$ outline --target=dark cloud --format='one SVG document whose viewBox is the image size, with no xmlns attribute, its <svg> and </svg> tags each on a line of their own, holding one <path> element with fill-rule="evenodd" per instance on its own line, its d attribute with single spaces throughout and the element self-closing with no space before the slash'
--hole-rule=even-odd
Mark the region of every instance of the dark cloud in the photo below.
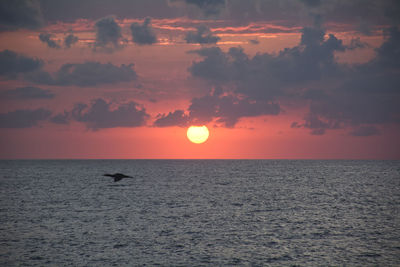
<svg viewBox="0 0 400 267">
<path fill-rule="evenodd" d="M 303 126 L 297 122 L 292 122 L 291 126 L 289 127 L 294 128 L 300 128 Z"/>
<path fill-rule="evenodd" d="M 4 50 L 0 52 L 0 76 L 5 76 L 8 78 L 16 78 L 17 75 L 21 73 L 25 73 L 37 70 L 41 68 L 43 64 L 42 60 L 37 59 L 28 57 L 9 50 Z"/>
<path fill-rule="evenodd" d="M 96 35 L 96 40 L 94 45 L 94 49 L 99 48 L 103 49 L 102 51 L 112 52 L 113 50 L 118 49 L 122 47 L 120 43 L 122 39 L 121 27 L 116 23 L 113 17 L 106 17 L 99 20 L 95 23 Z"/>
<path fill-rule="evenodd" d="M 121 82 L 128 82 L 136 79 L 137 75 L 133 68 L 133 64 L 117 66 L 110 63 L 105 64 L 97 62 L 87 62 L 83 63 L 70 63 L 62 65 L 60 69 L 53 75 L 43 71 L 36 72 L 26 75 L 26 79 L 38 83 L 43 84 L 63 86 L 75 85 L 84 87 L 87 86 L 94 86 L 102 84 L 111 84 Z"/>
<path fill-rule="evenodd" d="M 373 33 L 373 25 L 367 20 L 363 19 L 359 19 L 359 20 L 356 25 L 356 30 L 361 33 L 367 36 L 371 36 Z"/>
<path fill-rule="evenodd" d="M 255 39 L 250 39 L 249 42 L 250 44 L 257 45 L 260 43 L 259 40 Z"/>
<path fill-rule="evenodd" d="M 380 47 L 376 49 L 377 56 L 374 63 L 379 65 L 379 67 L 392 68 L 400 69 L 400 32 L 398 27 L 392 27 L 384 32 L 386 39 L 384 43 Z"/>
<path fill-rule="evenodd" d="M 392 24 L 396 25 L 396 24 L 400 23 L 400 15 L 399 17 L 400 11 L 400 2 L 396 0 L 386 0 L 385 3 L 384 15 L 391 20 Z"/>
<path fill-rule="evenodd" d="M 380 133 L 379 129 L 373 126 L 362 126 L 358 127 L 352 131 L 351 130 L 350 135 L 357 136 L 366 137 L 368 136 L 379 135 Z"/>
<path fill-rule="evenodd" d="M 362 42 L 359 37 L 357 38 L 353 38 L 350 43 L 350 44 L 345 47 L 349 50 L 360 49 L 369 47 L 369 44 L 365 42 Z"/>
<path fill-rule="evenodd" d="M 400 124 L 400 74 L 400 66 L 399 62 L 400 58 L 400 53 L 398 47 L 400 47 L 400 36 L 398 28 L 390 28 L 387 33 L 387 37 L 385 41 L 380 47 L 376 49 L 377 56 L 369 62 L 357 66 L 346 72 L 342 79 L 341 85 L 334 87 L 317 97 L 311 98 L 309 114 L 306 116 L 304 126 L 313 130 L 317 129 L 322 132 L 328 129 L 336 129 L 348 127 L 357 127 L 351 134 L 357 136 L 366 136 L 378 133 L 374 129 L 375 125 L 384 124 Z"/>
<path fill-rule="evenodd" d="M 301 2 L 308 6 L 312 7 L 316 7 L 320 5 L 321 4 L 321 0 L 300 0 L 300 2 Z"/>
<path fill-rule="evenodd" d="M 65 113 L 60 113 L 50 118 L 50 122 L 57 124 L 68 124 L 70 120 L 70 113 L 68 112 L 63 112 Z"/>
<path fill-rule="evenodd" d="M 157 18 L 172 18 L 182 16 L 182 10 L 168 4 L 168 1 L 164 0 L 149 0 L 143 1 L 121 0 L 87 0 L 83 1 L 79 0 L 40 0 L 44 18 L 51 23 L 55 23 L 60 21 L 71 22 L 84 18 L 84 19 L 95 20 L 112 14 L 121 19 L 128 18 L 142 18 L 147 16 Z"/>
<path fill-rule="evenodd" d="M 137 127 L 145 125 L 146 121 L 149 116 L 144 108 L 140 108 L 138 104 L 134 102 L 129 102 L 125 104 L 122 104 L 114 108 L 112 103 L 110 103 L 100 98 L 93 101 L 90 106 L 80 103 L 75 105 L 71 113 L 73 119 L 79 122 L 85 123 L 89 129 L 96 130 L 104 128 L 127 127 Z"/>
<path fill-rule="evenodd" d="M 191 52 L 204 57 L 201 61 L 193 62 L 189 70 L 193 76 L 205 79 L 215 85 L 224 86 L 234 95 L 239 93 L 244 98 L 229 102 L 241 104 L 234 109 L 241 114 L 236 117 L 257 115 L 263 112 L 255 112 L 248 115 L 238 107 L 243 105 L 248 111 L 256 106 L 249 107 L 244 104 L 263 102 L 272 103 L 278 101 L 294 101 L 299 104 L 309 104 L 309 109 L 302 123 L 292 123 L 291 128 L 298 128 L 302 127 L 310 129 L 312 135 L 322 135 L 328 130 L 349 128 L 358 129 L 371 129 L 381 124 L 400 124 L 400 118 L 400 49 L 400 36 L 398 28 L 394 27 L 387 29 L 385 42 L 376 51 L 376 58 L 364 64 L 357 64 L 352 66 L 337 63 L 334 53 L 366 47 L 359 39 L 353 39 L 349 45 L 344 45 L 342 41 L 332 34 L 326 35 L 324 29 L 317 27 L 304 27 L 299 45 L 285 49 L 276 54 L 257 54 L 251 58 L 240 48 L 231 48 L 225 53 L 219 47 L 205 48 Z M 223 109 L 218 108 L 218 114 L 215 113 L 215 106 L 227 96 L 221 97 L 205 96 L 207 97 L 192 100 L 189 115 L 191 119 L 195 117 L 205 122 L 217 117 L 229 127 L 235 124 L 235 116 L 223 116 Z"/>
<path fill-rule="evenodd" d="M 215 15 L 219 13 L 224 6 L 225 4 L 225 0 L 186 0 L 186 3 L 194 5 L 198 7 L 203 11 L 205 15 Z"/>
<path fill-rule="evenodd" d="M 194 76 L 214 81 L 227 81 L 231 78 L 231 74 L 233 66 L 232 62 L 236 59 L 231 57 L 230 53 L 225 53 L 218 47 L 213 47 L 209 48 L 203 48 L 199 50 L 191 51 L 188 53 L 195 53 L 205 58 L 202 61 L 194 62 L 188 70 Z M 229 50 L 232 51 L 233 47 Z"/>
<path fill-rule="evenodd" d="M 280 112 L 280 108 L 279 104 L 260 100 L 258 101 L 248 99 L 233 95 L 222 95 L 212 94 L 214 95 L 209 95 L 199 98 L 192 99 L 192 102 L 188 109 L 191 120 L 195 123 L 206 123 L 211 121 L 216 118 L 216 122 L 221 124 L 226 127 L 234 127 L 241 117 L 254 117 L 264 115 L 278 115 Z"/>
<path fill-rule="evenodd" d="M 32 30 L 37 29 L 43 26 L 43 20 L 39 1 L 31 0 L 2 0 L 0 3 L 0 31 L 10 31 L 17 30 L 23 28 Z"/>
<path fill-rule="evenodd" d="M 78 38 L 78 37 L 72 34 L 67 35 L 64 39 L 64 44 L 65 48 L 70 48 L 73 44 L 77 43 L 79 39 Z"/>
<path fill-rule="evenodd" d="M 327 22 L 331 22 L 355 24 L 361 19 L 373 27 L 386 24 L 399 22 L 399 5 L 397 0 L 362 0 L 344 1 L 296 0 L 274 1 L 246 0 L 247 1 L 229 0 L 155 0 L 142 1 L 120 0 L 87 0 L 83 1 L 75 0 L 42 0 L 38 1 L 30 0 L 3 0 L 0 9 L 0 27 L 4 29 L 33 28 L 42 26 L 42 11 L 44 20 L 50 23 L 63 22 L 71 22 L 82 19 L 94 20 L 112 14 L 121 19 L 150 17 L 155 18 L 175 18 L 180 17 L 199 18 L 199 12 L 193 12 L 193 9 L 186 7 L 193 6 L 198 8 L 206 15 L 214 15 L 236 22 L 265 21 L 265 20 L 274 21 L 280 20 L 282 24 L 299 25 L 304 22 L 304 16 L 312 6 L 314 12 L 323 15 Z M 187 5 L 182 4 L 184 1 Z"/>
<path fill-rule="evenodd" d="M 43 109 L 30 110 L 26 109 L 27 110 L 18 110 L 6 113 L 0 113 L 0 128 L 27 128 L 37 126 L 39 122 L 44 121 L 50 117 L 51 113 L 49 110 Z"/>
<path fill-rule="evenodd" d="M 208 27 L 204 25 L 201 25 L 197 27 L 197 31 L 192 32 L 188 32 L 185 37 L 186 42 L 189 43 L 209 44 L 213 44 L 217 43 L 220 39 L 220 37 L 212 35 L 212 33 Z"/>
<path fill-rule="evenodd" d="M 306 28 L 302 29 L 302 35 L 300 44 L 292 48 L 286 48 L 277 54 L 259 53 L 252 57 L 245 54 L 242 48 L 230 48 L 228 52 L 223 52 L 219 47 L 205 48 L 198 50 L 190 51 L 203 57 L 202 61 L 194 62 L 188 70 L 193 76 L 203 78 L 217 84 L 226 83 L 233 84 L 237 91 L 254 99 L 259 99 L 272 100 L 276 97 L 286 93 L 283 90 L 289 86 L 298 86 L 307 82 L 312 81 L 319 80 L 324 77 L 330 77 L 339 75 L 341 70 L 335 60 L 334 56 L 336 51 L 345 51 L 346 49 L 341 40 L 337 39 L 334 35 L 330 34 L 324 39 L 325 33 L 323 29 L 319 28 Z"/>
<path fill-rule="evenodd" d="M 49 48 L 53 48 L 58 49 L 62 47 L 56 42 L 56 41 L 52 39 L 53 35 L 48 33 L 40 33 L 39 36 L 39 40 L 44 43 L 46 43 Z"/>
<path fill-rule="evenodd" d="M 197 98 L 193 98 L 188 109 L 188 116 L 181 110 L 177 110 L 167 115 L 163 114 L 155 121 L 154 126 L 160 127 L 175 126 L 186 127 L 189 123 L 194 124 L 205 124 L 213 121 L 225 127 L 234 127 L 239 120 L 244 117 L 254 117 L 264 115 L 278 115 L 280 112 L 280 108 L 279 104 L 266 101 L 256 101 L 234 95 L 223 95 L 221 89 L 217 89 L 213 93 Z"/>
<path fill-rule="evenodd" d="M 400 93 L 398 89 L 400 84 L 400 79 L 398 75 L 394 74 L 381 74 L 364 73 L 356 75 L 355 74 L 346 82 L 338 88 L 334 88 L 327 92 L 325 97 L 312 99 L 309 112 L 305 119 L 304 127 L 314 130 L 324 131 L 330 129 L 339 129 L 349 127 L 355 127 L 359 125 L 364 125 L 370 127 L 377 124 L 383 124 L 400 123 Z"/>
<path fill-rule="evenodd" d="M 151 26 L 151 19 L 147 17 L 144 21 L 143 24 L 136 23 L 132 23 L 130 27 L 130 28 L 132 35 L 132 39 L 134 43 L 141 45 L 149 45 L 153 44 L 157 42 L 157 38 L 153 31 L 153 30 Z"/>
<path fill-rule="evenodd" d="M 8 90 L 3 93 L 3 96 L 7 98 L 22 99 L 51 99 L 55 97 L 54 93 L 49 90 L 41 89 L 42 88 L 27 86 L 29 87 L 20 87 L 10 90 Z"/>
<path fill-rule="evenodd" d="M 167 127 L 174 126 L 185 127 L 188 125 L 189 119 L 188 115 L 185 114 L 183 110 L 177 110 L 173 112 L 169 112 L 167 115 L 163 114 L 158 115 L 156 120 L 153 125 L 157 127 Z"/>
</svg>

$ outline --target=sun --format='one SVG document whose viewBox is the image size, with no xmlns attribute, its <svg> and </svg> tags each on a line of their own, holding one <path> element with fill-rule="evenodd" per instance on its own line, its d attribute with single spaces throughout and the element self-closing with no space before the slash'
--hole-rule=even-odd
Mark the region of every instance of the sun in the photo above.
<svg viewBox="0 0 400 267">
<path fill-rule="evenodd" d="M 199 144 L 203 143 L 207 140 L 209 136 L 209 132 L 207 127 L 203 125 L 204 126 L 190 126 L 187 131 L 187 136 L 190 141 L 194 143 Z"/>
</svg>

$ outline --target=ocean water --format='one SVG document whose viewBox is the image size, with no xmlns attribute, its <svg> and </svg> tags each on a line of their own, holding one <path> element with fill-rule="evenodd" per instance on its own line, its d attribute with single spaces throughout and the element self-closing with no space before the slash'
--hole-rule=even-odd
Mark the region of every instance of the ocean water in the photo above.
<svg viewBox="0 0 400 267">
<path fill-rule="evenodd" d="M 0 266 L 400 266 L 400 161 L 240 160 L 18 160 L 0 162 Z M 116 182 L 101 174 L 120 172 L 136 177 Z"/>
</svg>

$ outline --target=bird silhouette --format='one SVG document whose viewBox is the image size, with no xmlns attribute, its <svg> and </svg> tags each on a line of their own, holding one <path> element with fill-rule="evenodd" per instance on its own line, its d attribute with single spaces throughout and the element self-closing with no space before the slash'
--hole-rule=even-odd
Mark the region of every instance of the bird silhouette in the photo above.
<svg viewBox="0 0 400 267">
<path fill-rule="evenodd" d="M 104 174 L 103 176 L 113 177 L 114 178 L 114 182 L 116 182 L 122 180 L 124 178 L 134 178 L 130 176 L 128 176 L 120 173 L 116 173 L 114 174 Z"/>
</svg>

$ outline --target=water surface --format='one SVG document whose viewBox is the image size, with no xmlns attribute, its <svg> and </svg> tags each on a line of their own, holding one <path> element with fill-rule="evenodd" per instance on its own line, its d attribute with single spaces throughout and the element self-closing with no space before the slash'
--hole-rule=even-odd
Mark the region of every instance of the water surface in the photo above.
<svg viewBox="0 0 400 267">
<path fill-rule="evenodd" d="M 312 266 L 400 266 L 400 161 L 217 160 L 18 160 L 0 162 L 0 266 L 43 266 L 47 265 L 60 266 L 213 266 L 217 265 Z M 101 176 L 106 173 L 121 172 L 136 177 L 114 183 L 111 178 Z"/>
</svg>

